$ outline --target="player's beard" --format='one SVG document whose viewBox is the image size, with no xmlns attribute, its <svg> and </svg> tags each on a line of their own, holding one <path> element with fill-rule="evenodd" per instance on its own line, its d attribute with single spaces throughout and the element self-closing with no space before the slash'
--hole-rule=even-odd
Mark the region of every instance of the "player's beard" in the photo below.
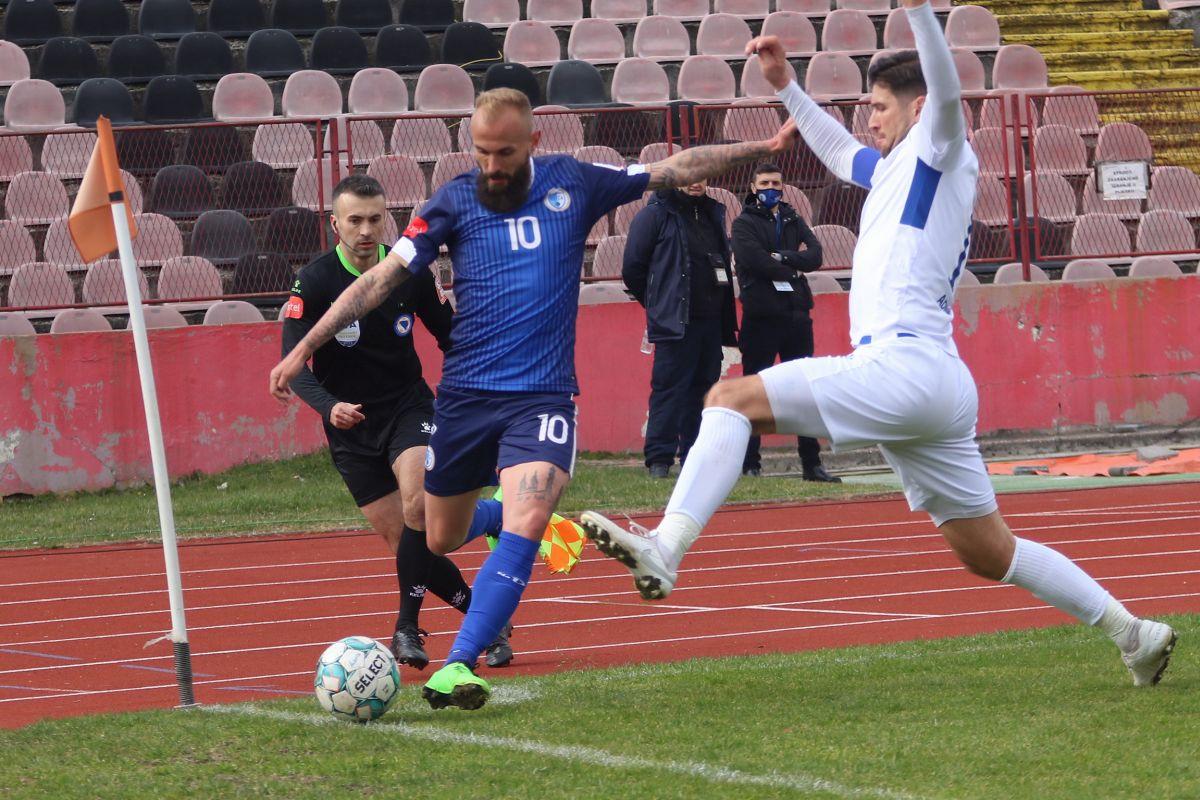
<svg viewBox="0 0 1200 800">
<path fill-rule="evenodd" d="M 511 175 L 504 175 L 509 178 L 500 189 L 490 189 L 487 182 L 489 177 L 498 177 L 504 173 L 492 173 L 488 176 L 481 171 L 477 178 L 477 197 L 483 206 L 494 213 L 509 213 L 521 207 L 526 202 L 530 181 L 530 171 L 529 162 L 527 161 Z"/>
</svg>

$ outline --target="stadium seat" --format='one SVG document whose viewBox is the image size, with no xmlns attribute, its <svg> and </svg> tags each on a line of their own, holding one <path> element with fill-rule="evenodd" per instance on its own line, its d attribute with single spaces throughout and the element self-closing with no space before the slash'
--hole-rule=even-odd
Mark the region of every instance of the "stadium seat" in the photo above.
<svg viewBox="0 0 1200 800">
<path fill-rule="evenodd" d="M 367 68 L 356 72 L 351 82 L 347 96 L 348 113 L 360 115 L 392 115 L 402 113 L 408 110 L 408 89 L 402 78 L 394 71 L 382 68 Z"/>
<path fill-rule="evenodd" d="M 595 18 L 603 18 L 615 23 L 638 23 L 646 14 L 647 8 L 645 0 L 591 0 L 591 16 Z"/>
<path fill-rule="evenodd" d="M 705 16 L 699 24 L 696 41 L 696 53 L 701 55 L 724 56 L 738 59 L 743 58 L 746 45 L 752 37 L 749 26 L 741 17 L 726 13 L 716 13 Z"/>
<path fill-rule="evenodd" d="M 17 2 L 8 2 L 5 7 L 3 34 L 0 38 L 10 41 L 18 45 L 38 45 L 64 33 L 60 16 L 53 0 L 21 0 Z"/>
<path fill-rule="evenodd" d="M 435 192 L 444 184 L 461 174 L 470 172 L 478 167 L 471 153 L 455 152 L 447 152 L 437 158 L 432 175 L 430 191 Z"/>
<path fill-rule="evenodd" d="M 452 0 L 401 0 L 398 15 L 398 23 L 416 26 L 426 31 L 435 32 L 442 30 L 455 21 L 455 10 Z"/>
<path fill-rule="evenodd" d="M 12 178 L 5 194 L 5 214 L 7 218 L 25 225 L 43 225 L 66 216 L 69 207 L 66 192 L 61 181 L 52 175 L 42 172 L 21 172 Z"/>
<path fill-rule="evenodd" d="M 53 334 L 85 333 L 92 332 L 109 332 L 113 330 L 106 317 L 94 309 L 86 308 L 78 309 L 64 309 L 56 314 L 52 321 L 49 332 Z"/>
<path fill-rule="evenodd" d="M 762 35 L 774 35 L 780 39 L 788 56 L 809 56 L 818 50 L 816 31 L 809 17 L 798 12 L 790 11 L 776 11 L 767 16 L 762 26 Z"/>
<path fill-rule="evenodd" d="M 604 79 L 596 67 L 586 62 L 575 60 L 565 60 L 557 63 L 551 68 L 547 83 L 547 103 L 575 108 L 582 107 L 599 107 L 610 103 Z"/>
<path fill-rule="evenodd" d="M 1027 215 L 1031 217 L 1039 217 L 1055 223 L 1072 223 L 1078 215 L 1076 194 L 1074 189 L 1066 178 L 1061 175 L 1053 173 L 1039 173 L 1035 176 L 1027 173 L 1024 179 L 1026 198 Z M 1036 196 L 1036 209 L 1033 205 Z"/>
<path fill-rule="evenodd" d="M 268 213 L 272 210 L 284 205 L 284 193 L 275 169 L 268 164 L 256 160 L 237 163 L 229 167 L 221 184 L 221 207 L 237 210 L 247 215 L 256 215 Z"/>
<path fill-rule="evenodd" d="M 366 164 L 375 158 L 384 154 L 387 148 L 383 132 L 375 120 L 352 120 L 344 116 L 339 116 L 331 120 L 332 124 L 325 126 L 323 153 L 327 154 L 336 149 L 354 164 L 359 165 Z"/>
<path fill-rule="evenodd" d="M 972 147 L 975 151 L 979 162 L 981 175 L 999 176 L 1016 175 L 1016 154 L 1014 138 L 1006 129 L 987 127 L 980 127 L 975 133 L 971 141 Z"/>
<path fill-rule="evenodd" d="M 36 335 L 36 329 L 26 316 L 20 312 L 0 312 L 0 337 Z"/>
<path fill-rule="evenodd" d="M 811 229 L 822 246 L 823 258 L 822 269 L 842 269 L 851 268 L 853 261 L 853 253 L 858 239 L 853 232 L 846 228 L 834 225 L 829 226 L 817 225 Z"/>
<path fill-rule="evenodd" d="M 129 83 L 145 83 L 157 76 L 167 72 L 166 62 L 162 51 L 153 38 L 139 34 L 131 34 L 116 38 L 111 45 L 107 64 L 108 76 Z"/>
<path fill-rule="evenodd" d="M 634 56 L 659 61 L 680 61 L 688 57 L 691 53 L 690 37 L 680 20 L 670 17 L 657 15 L 640 19 L 635 29 L 632 47 Z"/>
<path fill-rule="evenodd" d="M 290 32 L 276 29 L 255 30 L 249 37 L 244 54 L 246 71 L 255 73 L 264 77 L 284 77 L 305 69 L 307 67 L 302 47 Z M 258 3 L 248 3 L 245 5 L 258 7 Z M 236 0 L 239 4 L 244 0 Z"/>
<path fill-rule="evenodd" d="M 783 189 L 783 201 L 791 205 L 798 215 L 811 225 L 813 218 L 813 212 L 810 200 L 806 194 L 798 188 L 790 184 L 785 183 Z"/>
<path fill-rule="evenodd" d="M 122 274 L 122 266 L 119 259 L 100 259 L 91 264 L 86 271 L 82 285 L 81 298 L 83 303 L 93 305 L 125 305 L 128 301 Z M 137 274 L 141 299 L 146 300 L 149 296 L 149 289 L 146 277 L 139 269 Z M 52 326 L 51 332 L 55 332 Z"/>
<path fill-rule="evenodd" d="M 858 99 L 863 94 L 863 76 L 858 66 L 850 56 L 844 53 L 819 52 L 810 59 L 805 78 L 805 89 L 812 96 L 819 99 L 848 98 Z"/>
<path fill-rule="evenodd" d="M 625 58 L 625 41 L 624 36 L 616 24 L 606 19 L 597 19 L 587 18 L 577 22 L 572 26 L 567 45 L 567 58 L 585 61 L 595 64 L 611 64 L 618 63 Z"/>
<path fill-rule="evenodd" d="M 614 149 L 605 145 L 587 145 L 576 150 L 574 156 L 579 162 L 597 164 L 606 164 L 623 168 L 627 165 L 625 159 Z"/>
<path fill-rule="evenodd" d="M 70 269 L 77 269 L 86 263 L 78 251 L 69 230 L 66 217 L 54 221 L 48 226 L 42 248 L 45 261 Z"/>
<path fill-rule="evenodd" d="M 757 20 L 766 18 L 770 12 L 770 0 L 714 0 L 714 13 L 734 14 L 746 19 Z"/>
<path fill-rule="evenodd" d="M 196 30 L 196 14 L 189 0 L 142 0 L 139 10 L 138 29 L 140 33 L 155 39 L 176 39 Z"/>
<path fill-rule="evenodd" d="M 683 21 L 695 22 L 699 21 L 709 13 L 709 0 L 653 0 L 653 14 L 658 15 L 674 17 Z"/>
<path fill-rule="evenodd" d="M 527 0 L 526 19 L 544 22 L 550 25 L 565 26 L 572 25 L 583 18 L 583 0 Z"/>
<path fill-rule="evenodd" d="M 152 124 L 169 124 L 195 122 L 209 117 L 205 111 L 203 100 L 198 87 L 192 79 L 181 75 L 161 75 L 152 79 L 147 86 L 143 99 L 145 122 Z"/>
<path fill-rule="evenodd" d="M 473 22 L 456 22 L 447 27 L 442 37 L 440 62 L 457 65 L 478 69 L 503 61 L 503 56 L 496 44 L 494 35 L 485 25 Z"/>
<path fill-rule="evenodd" d="M 214 118 L 226 122 L 245 122 L 266 120 L 274 116 L 274 97 L 270 87 L 264 78 L 254 73 L 234 73 L 223 77 L 218 81 L 212 101 Z"/>
<path fill-rule="evenodd" d="M 805 274 L 805 277 L 811 294 L 841 293 L 844 291 L 841 285 L 833 276 L 816 272 Z"/>
<path fill-rule="evenodd" d="M 160 265 L 169 259 L 183 254 L 182 238 L 178 226 L 169 218 L 161 214 L 148 212 L 134 216 L 138 230 L 138 234 L 133 241 L 134 256 L 139 266 Z"/>
<path fill-rule="evenodd" d="M 801 13 L 811 17 L 823 17 L 828 14 L 832 7 L 832 0 L 776 0 L 775 6 L 777 11 L 787 11 Z"/>
<path fill-rule="evenodd" d="M 1007 263 L 998 268 L 993 277 L 993 285 L 1007 285 L 1024 283 L 1022 263 Z M 1030 283 L 1046 283 L 1050 280 L 1047 274 L 1036 264 L 1030 264 Z"/>
<path fill-rule="evenodd" d="M 1061 280 L 1068 282 L 1081 282 L 1114 279 L 1116 275 L 1111 266 L 1103 260 L 1083 258 L 1069 261 L 1064 268 Z"/>
<path fill-rule="evenodd" d="M 506 28 L 511 24 L 520 20 L 520 9 L 518 0 L 465 0 L 462 12 L 463 21 L 477 22 L 491 28 Z"/>
<path fill-rule="evenodd" d="M 207 20 L 208 30 L 228 37 L 252 37 L 255 33 L 268 30 L 262 7 L 259 2 L 247 2 L 243 0 L 210 0 L 208 5 Z M 260 71 L 248 65 L 246 69 L 256 72 Z"/>
<path fill-rule="evenodd" d="M 9 220 L 0 220 L 0 275 L 10 274 L 20 265 L 36 261 L 37 257 L 36 248 L 32 237 L 27 229 L 19 223 Z"/>
<path fill-rule="evenodd" d="M 753 54 L 746 59 L 742 72 L 740 92 L 743 97 L 760 99 L 765 101 L 778 102 L 776 91 L 765 78 L 759 65 L 759 59 L 757 54 Z M 797 76 L 794 69 L 789 61 L 785 61 L 786 72 L 790 80 L 796 80 Z"/>
<path fill-rule="evenodd" d="M 329 25 L 329 19 L 322 0 L 272 0 L 270 12 L 270 27 L 287 30 L 298 36 L 305 36 L 314 34 L 319 30 Z"/>
<path fill-rule="evenodd" d="M 244 255 L 255 251 L 256 243 L 254 230 L 249 220 L 239 212 L 227 209 L 210 209 L 201 214 L 196 221 L 192 231 L 189 250 L 191 255 L 201 257 L 214 265 L 232 265 Z M 160 288 L 159 297 L 163 296 Z"/>
<path fill-rule="evenodd" d="M 981 93 L 986 91 L 986 73 L 982 62 L 978 56 L 970 50 L 959 48 L 952 48 L 952 53 L 962 89 L 964 93 Z"/>
<path fill-rule="evenodd" d="M 418 78 L 413 97 L 415 110 L 430 113 L 441 113 L 459 115 L 470 114 L 473 110 L 475 93 L 473 83 L 469 75 L 460 66 L 445 64 L 433 64 L 423 69 Z"/>
<path fill-rule="evenodd" d="M 367 175 L 376 178 L 384 188 L 386 204 L 388 208 L 410 208 L 420 205 L 428 196 L 424 175 L 418 162 L 408 155 L 379 155 L 371 161 L 367 169 Z"/>
<path fill-rule="evenodd" d="M 1063 125 L 1071 128 L 1082 136 L 1096 136 L 1100 129 L 1099 110 L 1094 96 L 1081 94 L 1075 95 L 1057 93 L 1065 87 L 1054 87 L 1050 96 L 1046 97 L 1043 112 L 1043 123 Z M 1079 87 L 1066 87 L 1082 91 Z"/>
<path fill-rule="evenodd" d="M 1035 48 L 1023 44 L 1011 44 L 1000 47 L 996 54 L 992 72 L 993 88 L 997 90 L 1006 89 L 1045 89 L 1048 85 L 1048 71 L 1043 57 Z"/>
<path fill-rule="evenodd" d="M 1122 122 L 1115 122 L 1104 125 L 1099 131 L 1095 151 L 1095 162 L 1122 161 L 1153 161 L 1153 154 L 1151 142 L 1145 132 L 1135 124 Z"/>
<path fill-rule="evenodd" d="M 678 152 L 683 148 L 676 144 L 664 142 L 655 142 L 647 145 L 642 148 L 636 161 L 641 164 L 649 164 L 658 162 Z"/>
<path fill-rule="evenodd" d="M 147 210 L 173 218 L 193 218 L 213 207 L 215 200 L 213 188 L 204 172 L 195 166 L 187 164 L 179 164 L 165 167 L 156 174 L 150 188 L 147 206 Z"/>
<path fill-rule="evenodd" d="M 65 105 L 62 92 L 49 82 L 38 79 L 24 79 L 15 82 L 9 87 L 5 98 L 3 114 L 5 125 L 8 129 L 16 131 L 37 131 L 53 129 L 65 125 Z"/>
<path fill-rule="evenodd" d="M 970 288 L 977 287 L 981 285 L 979 278 L 969 269 L 965 268 L 961 272 L 955 286 L 956 291 L 965 287 Z M 831 277 L 829 276 L 821 276 L 824 277 Z"/>
<path fill-rule="evenodd" d="M 984 97 L 980 105 L 979 127 L 1011 127 L 1013 116 L 1011 101 L 1011 95 L 1006 94 Z M 1036 106 L 1029 106 L 1023 96 L 1020 101 L 1019 112 L 1023 122 L 1031 110 L 1033 119 L 1029 126 L 1035 128 L 1041 123 L 1040 116 Z"/>
<path fill-rule="evenodd" d="M 819 189 L 813 197 L 812 206 L 813 222 L 819 225 L 844 227 L 857 235 L 863 206 L 868 191 L 856 185 L 837 180 L 829 183 Z"/>
<path fill-rule="evenodd" d="M 1169 258 L 1161 256 L 1139 256 L 1132 261 L 1128 274 L 1129 278 L 1179 277 L 1183 274 L 1178 264 Z"/>
<path fill-rule="evenodd" d="M 532 107 L 536 107 L 542 104 L 542 91 L 537 78 L 531 70 L 523 64 L 505 62 L 489 65 L 484 77 L 483 90 L 488 90 L 502 87 L 515 88 L 526 94 Z"/>
<path fill-rule="evenodd" d="M 1153 168 L 1151 184 L 1148 197 L 1148 208 L 1176 210 L 1191 218 L 1200 218 L 1200 177 L 1186 167 L 1165 166 Z"/>
<path fill-rule="evenodd" d="M 195 255 L 174 257 L 163 264 L 159 274 L 157 289 L 158 299 L 179 300 L 220 297 L 223 293 L 222 282 L 220 274 L 215 266 L 205 258 Z M 193 234 L 193 249 L 195 246 L 195 234 Z M 236 213 L 234 212 L 207 212 L 211 213 Z"/>
<path fill-rule="evenodd" d="M 453 147 L 449 131 L 442 119 L 402 117 L 396 121 L 390 141 L 391 153 L 410 156 L 421 162 L 435 162 L 444 154 L 451 154 Z"/>
<path fill-rule="evenodd" d="M 976 195 L 972 217 L 985 225 L 992 227 L 1007 226 L 1015 214 L 1015 209 L 1010 209 L 1010 193 L 1007 185 L 1001 178 L 990 176 L 982 176 L 978 179 Z"/>
<path fill-rule="evenodd" d="M 1069 254 L 1073 256 L 1121 256 L 1130 253 L 1132 249 L 1129 232 L 1118 216 L 1114 214 L 1099 213 L 1081 214 L 1076 221 L 1071 239 Z"/>
<path fill-rule="evenodd" d="M 603 281 L 586 283 L 580 286 L 578 302 L 580 306 L 632 302 L 622 283 L 616 280 Z"/>
<path fill-rule="evenodd" d="M 139 177 L 151 177 L 163 167 L 177 162 L 176 150 L 174 141 L 167 131 L 159 129 L 118 131 L 115 136 L 118 161 L 123 167 Z"/>
<path fill-rule="evenodd" d="M 130 32 L 130 19 L 123 0 L 75 0 L 72 18 L 72 29 L 75 36 L 91 41 L 110 41 Z"/>
<path fill-rule="evenodd" d="M 309 159 L 298 166 L 292 185 L 292 199 L 295 206 L 316 210 L 326 210 L 330 208 L 333 188 L 341 179 L 352 173 L 352 168 L 343 154 L 338 158 L 323 157 L 319 159 Z"/>
<path fill-rule="evenodd" d="M 704 103 L 718 103 L 731 102 L 737 95 L 733 72 L 724 58 L 713 55 L 694 55 L 684 60 L 677 77 L 676 90 L 679 98 Z"/>
<path fill-rule="evenodd" d="M 283 293 L 289 291 L 294 280 L 294 271 L 286 258 L 278 253 L 257 253 L 243 256 L 234 268 L 230 294 Z"/>
<path fill-rule="evenodd" d="M 1146 212 L 1142 217 L 1136 234 L 1135 251 L 1141 253 L 1174 252 L 1186 252 L 1191 253 L 1197 251 L 1196 237 L 1191 224 L 1181 212 L 1170 210 L 1154 210 Z"/>
<path fill-rule="evenodd" d="M 142 310 L 145 327 L 149 329 L 163 329 L 187 327 L 188 323 L 186 319 L 180 311 L 169 306 L 161 305 L 145 305 Z"/>
<path fill-rule="evenodd" d="M 266 249 L 284 256 L 294 263 L 301 264 L 311 259 L 321 250 L 321 233 L 322 215 L 312 209 L 291 206 L 274 210 L 267 221 L 264 239 Z"/>
<path fill-rule="evenodd" d="M 212 32 L 193 32 L 185 35 L 179 40 L 175 53 L 175 71 L 177 75 L 186 76 L 194 80 L 217 80 L 226 75 L 234 72 L 234 60 L 228 41 L 222 36 Z"/>
<path fill-rule="evenodd" d="M 1031 167 L 1040 173 L 1048 172 L 1065 175 L 1083 175 L 1089 172 L 1086 147 L 1081 137 L 1071 128 L 1060 125 L 1046 125 L 1035 130 L 1032 145 L 1032 162 Z"/>
<path fill-rule="evenodd" d="M 888 14 L 891 8 L 891 0 L 837 0 L 836 5 L 838 9 L 855 10 L 866 12 L 875 15 L 884 15 Z"/>
<path fill-rule="evenodd" d="M 1124 221 L 1134 221 L 1141 217 L 1143 209 L 1143 202 L 1138 199 L 1104 199 L 1097 192 L 1094 172 L 1089 171 L 1080 194 L 1080 207 L 1081 213 L 1104 213 L 1115 214 Z"/>
<path fill-rule="evenodd" d="M 579 116 L 572 113 L 560 113 L 570 111 L 565 106 L 555 105 L 545 105 L 533 113 L 533 129 L 542 133 L 537 149 L 540 154 L 572 154 L 584 145 L 584 137 L 583 126 Z"/>
<path fill-rule="evenodd" d="M 995 50 L 1000 47 L 1001 37 L 999 25 L 991 11 L 980 6 L 972 5 L 964 5 L 952 9 L 946 20 L 945 33 L 951 47 L 960 47 L 975 50 Z"/>
<path fill-rule="evenodd" d="M 399 24 L 381 29 L 376 39 L 375 62 L 378 67 L 404 70 L 421 68 L 433 63 L 432 53 L 428 37 L 416 26 Z"/>
<path fill-rule="evenodd" d="M 55 306 L 70 305 L 76 303 L 75 290 L 72 282 L 64 266 L 49 262 L 31 262 L 19 265 L 12 274 L 8 292 L 8 304 L 13 307 Z"/>
<path fill-rule="evenodd" d="M 73 108 L 73 117 L 76 124 L 82 127 L 95 128 L 97 116 L 104 114 L 115 125 L 130 124 L 134 122 L 133 100 L 128 88 L 115 79 L 98 77 L 88 79 L 82 82 L 76 91 Z"/>
<path fill-rule="evenodd" d="M 559 41 L 552 28 L 544 23 L 532 20 L 524 20 L 509 26 L 504 40 L 503 55 L 505 60 L 519 62 L 531 67 L 536 66 L 548 66 L 559 61 L 561 54 Z"/>
<path fill-rule="evenodd" d="M 631 224 L 634 218 L 647 204 L 648 197 L 644 196 L 643 197 L 630 203 L 618 207 L 615 211 L 613 217 L 613 235 L 622 236 L 627 235 Z"/>
<path fill-rule="evenodd" d="M 883 34 L 883 48 L 888 49 L 916 49 L 915 37 L 908 19 L 906 9 L 899 7 L 890 11 L 885 24 Z"/>
<path fill-rule="evenodd" d="M 0 40 L 0 87 L 9 86 L 17 81 L 30 78 L 31 74 L 29 61 L 24 51 L 18 44 L 5 40 Z"/>
<path fill-rule="evenodd" d="M 662 66 L 652 59 L 633 57 L 624 59 L 617 64 L 612 80 L 612 100 L 617 103 L 662 105 L 670 101 L 670 82 Z"/>
<path fill-rule="evenodd" d="M 262 323 L 264 319 L 261 312 L 253 304 L 239 300 L 223 300 L 212 305 L 206 310 L 203 320 L 203 325 L 216 325 L 254 323 Z"/>
<path fill-rule="evenodd" d="M 299 70 L 289 76 L 285 84 L 281 100 L 281 109 L 285 117 L 327 117 L 341 114 L 343 99 L 340 87 L 336 79 L 321 70 Z"/>
<path fill-rule="evenodd" d="M 95 77 L 101 72 L 96 54 L 91 44 L 80 38 L 63 36 L 50 39 L 41 49 L 36 72 L 40 79 L 49 81 L 57 85 L 78 83 L 91 77 Z"/>
<path fill-rule="evenodd" d="M 597 245 L 592 266 L 592 275 L 598 277 L 607 277 L 620 278 L 626 241 L 626 235 L 613 235 L 605 238 Z"/>
<path fill-rule="evenodd" d="M 381 28 L 394 24 L 392 9 L 388 0 L 338 0 L 335 9 L 335 25 L 351 28 L 360 33 L 376 34 Z"/>
<path fill-rule="evenodd" d="M 315 157 L 315 148 L 313 135 L 303 123 L 262 124 L 256 127 L 252 147 L 253 160 L 266 163 L 277 169 L 294 169 L 307 160 Z"/>
<path fill-rule="evenodd" d="M 878 50 L 878 37 L 874 24 L 866 13 L 862 10 L 840 7 L 826 16 L 821 36 L 822 42 L 822 50 L 865 55 L 873 53 Z"/>
<path fill-rule="evenodd" d="M 0 136 L 0 182 L 6 182 L 10 180 L 17 174 L 33 170 L 33 155 L 30 147 L 24 136 Z"/>
</svg>

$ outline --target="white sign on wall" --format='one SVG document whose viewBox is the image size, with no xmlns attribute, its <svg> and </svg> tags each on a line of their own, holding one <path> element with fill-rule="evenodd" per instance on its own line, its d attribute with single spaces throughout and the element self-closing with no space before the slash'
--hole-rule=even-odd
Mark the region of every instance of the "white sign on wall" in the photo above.
<svg viewBox="0 0 1200 800">
<path fill-rule="evenodd" d="M 1132 161 L 1130 162 L 1102 162 L 1097 164 L 1097 184 L 1101 197 L 1105 200 L 1143 200 L 1147 198 L 1148 186 L 1148 164 L 1143 161 Z"/>
</svg>

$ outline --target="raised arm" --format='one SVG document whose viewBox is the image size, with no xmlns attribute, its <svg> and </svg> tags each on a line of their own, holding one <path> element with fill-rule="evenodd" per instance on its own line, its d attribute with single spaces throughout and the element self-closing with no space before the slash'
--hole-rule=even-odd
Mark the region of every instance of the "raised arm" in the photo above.
<svg viewBox="0 0 1200 800">
<path fill-rule="evenodd" d="M 666 188 L 679 188 L 720 175 L 739 165 L 766 159 L 784 152 L 793 146 L 796 133 L 795 123 L 788 121 L 771 140 L 695 147 L 681 151 L 661 161 L 644 166 L 650 177 L 647 189 L 651 191 Z"/>
<path fill-rule="evenodd" d="M 965 126 L 961 105 L 961 85 L 950 49 L 930 4 L 925 0 L 902 0 L 914 35 L 927 90 L 926 99 L 922 111 L 929 129 L 934 150 L 939 157 L 948 155 L 965 145 Z"/>
</svg>

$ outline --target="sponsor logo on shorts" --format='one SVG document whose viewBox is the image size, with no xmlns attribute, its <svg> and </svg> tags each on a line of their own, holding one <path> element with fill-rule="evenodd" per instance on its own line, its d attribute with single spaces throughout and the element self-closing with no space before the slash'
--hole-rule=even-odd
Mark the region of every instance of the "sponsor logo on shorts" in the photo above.
<svg viewBox="0 0 1200 800">
<path fill-rule="evenodd" d="M 428 421 L 422 421 L 420 426 L 422 433 L 432 435 L 435 429 L 434 425 Z"/>
<path fill-rule="evenodd" d="M 345 347 L 353 347 L 358 343 L 361 337 L 361 329 L 359 321 L 356 320 L 345 328 L 335 334 L 335 338 L 338 343 Z"/>
<path fill-rule="evenodd" d="M 394 330 L 397 336 L 403 337 L 409 335 L 413 326 L 413 316 L 410 314 L 401 314 L 395 321 L 394 326 Z"/>
<path fill-rule="evenodd" d="M 434 451 L 432 447 L 427 447 L 425 458 L 425 470 L 429 471 L 433 470 L 436 462 Z"/>
<path fill-rule="evenodd" d="M 549 210 L 557 212 L 567 211 L 571 204 L 571 196 L 567 191 L 558 187 L 549 190 L 546 195 L 544 200 L 544 204 Z"/>
<path fill-rule="evenodd" d="M 413 216 L 408 225 L 402 233 L 402 237 L 412 239 L 419 235 L 427 232 L 429 228 L 428 223 L 419 216 Z"/>
<path fill-rule="evenodd" d="M 291 297 L 285 306 L 285 318 L 294 319 L 299 319 L 303 317 L 304 306 L 303 299 L 299 297 Z"/>
</svg>

